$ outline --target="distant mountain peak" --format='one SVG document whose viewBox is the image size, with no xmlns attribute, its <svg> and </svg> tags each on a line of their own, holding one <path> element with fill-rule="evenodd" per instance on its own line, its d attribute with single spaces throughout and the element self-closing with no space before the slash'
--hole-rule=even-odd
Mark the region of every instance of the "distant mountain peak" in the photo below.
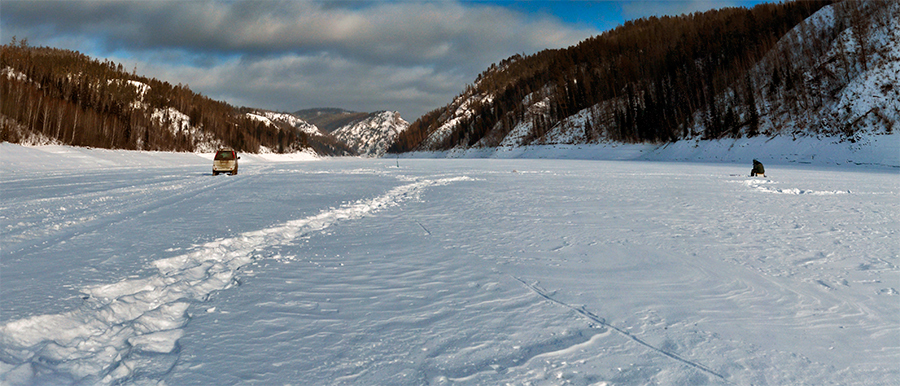
<svg viewBox="0 0 900 386">
<path fill-rule="evenodd" d="M 398 135 L 409 127 L 409 123 L 402 118 L 397 111 L 377 111 L 369 114 L 363 118 L 352 122 L 337 129 L 333 132 L 334 136 L 356 150 L 361 155 L 379 157 L 384 155 L 389 147 L 394 143 Z"/>
<path fill-rule="evenodd" d="M 332 135 L 336 140 L 341 141 L 360 155 L 374 157 L 382 156 L 394 142 L 399 134 L 409 128 L 409 123 L 402 118 L 398 112 L 384 110 L 373 112 L 357 112 L 339 108 L 328 107 L 299 110 L 293 113 L 296 117 L 316 126 L 323 132 Z"/>
</svg>

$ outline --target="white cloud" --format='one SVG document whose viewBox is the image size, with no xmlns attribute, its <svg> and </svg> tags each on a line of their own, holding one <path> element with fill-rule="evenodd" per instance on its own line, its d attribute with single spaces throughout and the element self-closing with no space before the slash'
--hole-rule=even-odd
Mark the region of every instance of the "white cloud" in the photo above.
<svg viewBox="0 0 900 386">
<path fill-rule="evenodd" d="M 570 46 L 600 31 L 577 29 L 549 16 L 534 17 L 494 5 L 448 2 L 392 2 L 342 3 L 299 1 L 223 1 L 219 2 L 173 1 L 97 1 L 32 2 L 4 1 L 2 19 L 4 34 L 9 30 L 38 44 L 67 48 L 123 62 L 129 70 L 136 63 L 139 73 L 176 83 L 188 83 L 195 91 L 236 104 L 290 111 L 304 107 L 329 106 L 360 110 L 397 109 L 409 120 L 448 102 L 490 64 L 517 53 L 533 53 L 544 49 Z"/>
<path fill-rule="evenodd" d="M 234 58 L 208 67 L 194 66 L 189 63 L 161 65 L 156 61 L 139 61 L 125 66 L 136 65 L 141 73 L 162 79 L 176 79 L 214 99 L 226 100 L 235 105 L 258 107 L 291 112 L 302 108 L 335 106 L 358 111 L 399 110 L 408 117 L 416 118 L 415 112 L 436 108 L 449 102 L 471 78 L 421 65 L 401 67 L 389 64 L 375 65 L 361 63 L 325 52 L 306 55 L 291 54 L 258 58 Z M 115 61 L 130 63 L 121 58 L 111 58 Z"/>
</svg>

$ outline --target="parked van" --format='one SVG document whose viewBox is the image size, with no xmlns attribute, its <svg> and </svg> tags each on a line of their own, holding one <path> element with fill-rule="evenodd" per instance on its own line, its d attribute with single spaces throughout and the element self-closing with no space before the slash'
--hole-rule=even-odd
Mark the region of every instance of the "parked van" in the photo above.
<svg viewBox="0 0 900 386">
<path fill-rule="evenodd" d="M 235 176 L 238 172 L 238 161 L 240 157 L 236 155 L 236 151 L 230 148 L 222 148 L 217 151 L 213 161 L 212 173 L 214 176 L 220 173 L 229 173 Z"/>
</svg>

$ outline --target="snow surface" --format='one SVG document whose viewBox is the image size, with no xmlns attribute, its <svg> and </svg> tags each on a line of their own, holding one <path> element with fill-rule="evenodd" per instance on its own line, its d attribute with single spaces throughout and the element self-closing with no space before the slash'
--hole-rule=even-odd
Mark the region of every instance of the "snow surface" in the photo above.
<svg viewBox="0 0 900 386">
<path fill-rule="evenodd" d="M 241 154 L 241 175 L 212 177 L 206 155 L 82 149 L 58 146 L 23 147 L 2 142 L 0 152 L 0 383 L 6 385 L 127 384 L 399 384 L 629 385 L 634 384 L 832 384 L 889 385 L 900 379 L 900 188 L 896 167 L 844 164 L 766 163 L 769 178 L 747 178 L 751 163 L 504 159 L 282 159 Z M 630 148 L 636 158 L 644 148 Z"/>
</svg>

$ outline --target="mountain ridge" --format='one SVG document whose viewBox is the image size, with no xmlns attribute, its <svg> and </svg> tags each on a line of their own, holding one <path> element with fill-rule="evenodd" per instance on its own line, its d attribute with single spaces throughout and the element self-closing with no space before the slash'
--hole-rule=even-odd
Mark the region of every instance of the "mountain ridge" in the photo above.
<svg viewBox="0 0 900 386">
<path fill-rule="evenodd" d="M 330 107 L 299 110 L 292 114 L 305 120 L 333 136 L 355 150 L 357 154 L 370 157 L 379 157 L 385 154 L 389 146 L 393 144 L 399 134 L 408 128 L 409 123 L 400 116 L 399 112 L 383 110 L 369 113 L 352 111 L 339 108 Z"/>
<path fill-rule="evenodd" d="M 357 151 L 361 156 L 380 157 L 384 155 L 399 135 L 409 127 L 409 123 L 400 116 L 399 112 L 393 111 L 380 111 L 369 114 L 363 118 L 352 122 L 338 128 L 332 132 L 335 137 Z"/>
<path fill-rule="evenodd" d="M 257 109 L 238 108 L 193 92 L 187 85 L 177 84 L 126 72 L 121 64 L 91 58 L 78 52 L 48 47 L 30 47 L 24 39 L 16 43 L 15 37 L 12 43 L 0 47 L 0 123 L 0 140 L 14 143 L 37 144 L 56 144 L 115 149 L 202 152 L 210 152 L 224 146 L 251 153 L 291 153 L 311 149 L 320 155 L 348 155 L 354 153 L 342 143 L 284 115 Z"/>
<path fill-rule="evenodd" d="M 730 8 L 674 17 L 640 19 L 566 49 L 543 51 L 531 56 L 516 55 L 491 66 L 449 104 L 425 114 L 397 139 L 390 152 L 439 151 L 549 144 L 584 144 L 608 142 L 665 144 L 685 139 L 711 139 L 785 135 L 840 136 L 851 142 L 859 131 L 891 132 L 898 129 L 897 90 L 891 86 L 898 83 L 896 67 L 900 56 L 889 42 L 900 40 L 890 21 L 900 19 L 900 6 L 887 2 L 843 2 L 819 1 L 759 5 L 751 9 Z M 876 97 L 858 97 L 867 93 Z"/>
</svg>

